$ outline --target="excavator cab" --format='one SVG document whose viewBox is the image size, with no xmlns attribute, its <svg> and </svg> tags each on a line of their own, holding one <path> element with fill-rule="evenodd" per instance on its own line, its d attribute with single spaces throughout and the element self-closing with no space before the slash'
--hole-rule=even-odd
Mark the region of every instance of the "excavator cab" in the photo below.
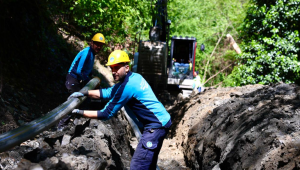
<svg viewBox="0 0 300 170">
<path fill-rule="evenodd" d="M 190 91 L 187 93 L 191 93 L 194 81 L 193 80 L 193 73 L 195 69 L 195 54 L 197 43 L 196 38 L 192 37 L 173 36 L 171 39 L 171 47 L 168 46 L 169 38 L 169 33 L 171 21 L 167 19 L 167 0 L 157 0 L 156 3 L 155 8 L 153 11 L 153 25 L 150 29 L 149 34 L 149 41 L 140 41 L 139 43 L 138 52 L 134 56 L 134 62 L 133 71 L 138 73 L 142 75 L 147 81 L 150 85 L 154 91 L 161 91 L 167 89 L 168 85 L 176 85 L 183 90 L 183 96 L 189 96 L 185 95 L 185 91 Z"/>
<path fill-rule="evenodd" d="M 197 42 L 196 38 L 192 37 L 173 36 L 171 39 L 170 55 L 168 57 L 168 84 L 171 85 L 177 85 L 182 89 L 187 91 L 191 91 L 193 86 L 193 73 L 195 70 L 195 55 L 197 46 Z"/>
<path fill-rule="evenodd" d="M 192 37 L 181 37 L 174 36 L 171 40 L 170 57 L 168 60 L 170 62 L 168 65 L 173 67 L 169 67 L 169 78 L 189 79 L 193 79 L 194 64 L 195 56 L 196 42 L 196 38 Z"/>
</svg>

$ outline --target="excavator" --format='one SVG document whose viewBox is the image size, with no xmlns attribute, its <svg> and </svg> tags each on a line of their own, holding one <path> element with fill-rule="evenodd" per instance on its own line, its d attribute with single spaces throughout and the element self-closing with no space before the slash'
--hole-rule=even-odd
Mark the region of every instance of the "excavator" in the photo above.
<svg viewBox="0 0 300 170">
<path fill-rule="evenodd" d="M 167 18 L 167 0 L 157 0 L 153 12 L 153 25 L 150 29 L 149 34 L 149 40 L 139 42 L 138 51 L 134 53 L 134 64 L 131 71 L 141 74 L 145 78 L 155 92 L 156 91 L 167 90 L 167 88 L 174 85 L 181 89 L 184 97 L 188 97 L 193 89 L 193 73 L 195 70 L 195 58 L 197 45 L 197 41 L 195 37 L 181 36 L 174 36 L 170 39 L 169 37 L 171 21 Z M 171 42 L 169 47 L 169 41 Z"/>
</svg>

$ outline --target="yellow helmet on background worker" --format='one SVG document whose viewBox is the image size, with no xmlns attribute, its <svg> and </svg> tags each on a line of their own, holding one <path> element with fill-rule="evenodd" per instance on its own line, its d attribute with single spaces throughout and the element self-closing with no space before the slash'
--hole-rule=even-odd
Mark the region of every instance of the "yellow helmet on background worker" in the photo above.
<svg viewBox="0 0 300 170">
<path fill-rule="evenodd" d="M 126 63 L 130 62 L 130 60 L 128 54 L 124 51 L 120 50 L 116 50 L 112 52 L 109 56 L 108 61 L 106 65 L 107 66 L 108 66 L 120 63 Z"/>
<path fill-rule="evenodd" d="M 98 33 L 94 35 L 92 39 L 92 41 L 100 42 L 105 44 L 105 39 L 103 35 L 104 34 Z"/>
</svg>

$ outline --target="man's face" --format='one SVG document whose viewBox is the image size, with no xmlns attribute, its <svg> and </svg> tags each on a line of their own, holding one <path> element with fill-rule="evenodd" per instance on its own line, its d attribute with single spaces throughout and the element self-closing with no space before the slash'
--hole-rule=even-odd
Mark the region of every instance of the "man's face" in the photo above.
<svg viewBox="0 0 300 170">
<path fill-rule="evenodd" d="M 197 75 L 196 71 L 195 73 L 194 71 L 193 76 L 196 77 Z"/>
<path fill-rule="evenodd" d="M 115 81 L 122 81 L 125 77 L 127 74 L 129 70 L 129 65 L 122 63 L 120 64 L 111 65 L 110 68 L 111 68 L 113 77 Z"/>
<path fill-rule="evenodd" d="M 98 53 L 102 48 L 104 44 L 100 42 L 92 41 L 91 44 L 91 48 L 96 52 L 94 53 Z"/>
</svg>

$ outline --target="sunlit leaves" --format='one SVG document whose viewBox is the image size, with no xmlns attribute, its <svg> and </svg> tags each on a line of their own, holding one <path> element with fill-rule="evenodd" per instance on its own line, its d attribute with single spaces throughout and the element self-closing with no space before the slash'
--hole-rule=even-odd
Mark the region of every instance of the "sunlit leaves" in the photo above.
<svg viewBox="0 0 300 170">
<path fill-rule="evenodd" d="M 70 23 L 80 29 L 82 35 L 84 35 L 88 40 L 96 32 L 101 32 L 105 35 L 106 39 L 112 43 L 120 43 L 125 41 L 125 37 L 127 37 L 134 34 L 142 29 L 147 26 L 150 28 L 151 20 L 150 9 L 150 5 L 151 1 L 145 0 L 124 0 L 126 1 L 118 0 L 66 0 L 62 2 L 67 8 L 69 5 L 69 10 L 61 11 L 68 19 Z M 116 36 L 121 37 L 123 38 L 116 38 Z"/>
<path fill-rule="evenodd" d="M 242 60 L 239 64 L 240 69 L 236 69 L 237 71 L 232 73 L 232 74 L 238 74 L 240 79 L 239 81 L 241 85 L 250 84 L 257 84 L 255 83 L 264 84 L 273 83 L 281 81 L 288 83 L 296 82 L 300 78 L 299 71 L 300 69 L 298 60 L 300 51 L 299 32 L 299 24 L 300 12 L 299 8 L 300 2 L 299 0 L 276 0 L 274 4 L 263 3 L 262 1 L 252 0 L 253 5 L 249 9 L 247 16 L 245 20 L 244 27 L 242 34 L 244 37 L 243 49 L 244 53 L 238 57 Z M 234 75 L 230 77 L 235 77 Z"/>
</svg>

